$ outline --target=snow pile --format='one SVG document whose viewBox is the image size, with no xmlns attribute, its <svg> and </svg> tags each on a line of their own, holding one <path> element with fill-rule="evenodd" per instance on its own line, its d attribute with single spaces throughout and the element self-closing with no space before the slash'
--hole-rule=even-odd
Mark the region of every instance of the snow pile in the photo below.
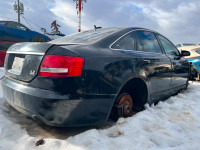
<svg viewBox="0 0 200 150">
<path fill-rule="evenodd" d="M 3 98 L 0 99 L 0 150 L 154 150 L 158 149 L 177 150 L 193 150 L 200 149 L 200 98 L 200 93 L 198 89 L 200 88 L 200 83 L 194 83 L 189 86 L 188 90 L 170 98 L 164 102 L 159 102 L 157 106 L 146 107 L 147 109 L 129 118 L 120 118 L 115 125 L 107 129 L 98 130 L 96 129 L 92 129 L 75 136 L 72 136 L 65 140 L 61 140 L 50 138 L 45 139 L 45 144 L 38 146 L 35 145 L 39 138 L 31 137 L 23 127 L 19 124 L 15 123 L 7 116 L 5 114 L 10 111 L 6 105 L 7 105 Z"/>
<path fill-rule="evenodd" d="M 161 102 L 156 106 L 148 107 L 148 109 L 142 112 L 141 112 L 130 118 L 124 119 L 122 118 L 118 120 L 117 124 L 109 129 L 103 130 L 91 130 L 76 136 L 72 137 L 67 140 L 75 145 L 80 145 L 84 149 L 97 149 L 104 150 L 119 149 L 119 150 L 123 149 L 128 150 L 126 149 L 137 150 L 156 149 L 191 150 L 200 149 L 200 100 L 199 98 L 200 94 L 198 90 L 200 88 L 200 84 L 194 84 L 189 87 L 188 91 L 183 92 L 185 93 L 180 93 L 176 96 L 172 97 L 165 102 Z"/>
</svg>

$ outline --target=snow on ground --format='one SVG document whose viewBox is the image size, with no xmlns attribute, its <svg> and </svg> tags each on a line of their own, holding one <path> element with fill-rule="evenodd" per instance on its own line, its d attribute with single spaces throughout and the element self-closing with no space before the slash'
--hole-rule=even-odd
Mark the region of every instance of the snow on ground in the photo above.
<svg viewBox="0 0 200 150">
<path fill-rule="evenodd" d="M 155 106 L 146 106 L 146 110 L 138 113 L 132 117 L 124 119 L 125 118 L 120 118 L 116 124 L 107 129 L 90 129 L 82 133 L 75 135 L 63 140 L 41 135 L 41 137 L 45 137 L 45 144 L 39 146 L 35 146 L 35 143 L 41 138 L 29 135 L 28 130 L 18 122 L 13 120 L 8 114 L 12 111 L 4 99 L 0 97 L 0 150 L 113 150 L 156 150 L 160 149 L 165 150 L 195 150 L 200 149 L 200 98 L 199 100 L 200 94 L 199 90 L 200 88 L 200 83 L 192 83 L 186 91 L 170 98 L 164 102 L 159 102 L 159 104 Z M 21 114 L 16 117 L 17 121 L 25 117 Z M 0 75 L 2 75 L 2 71 L 0 71 Z M 34 122 L 33 120 L 28 123 Z M 46 126 L 47 129 L 50 128 Z M 1 91 L 0 96 L 1 97 Z"/>
</svg>

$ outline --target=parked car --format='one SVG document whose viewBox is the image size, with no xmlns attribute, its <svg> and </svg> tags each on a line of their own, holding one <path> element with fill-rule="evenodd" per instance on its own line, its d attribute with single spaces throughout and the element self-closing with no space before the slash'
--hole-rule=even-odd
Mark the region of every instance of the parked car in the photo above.
<svg viewBox="0 0 200 150">
<path fill-rule="evenodd" d="M 181 43 L 176 45 L 177 48 L 187 46 L 196 46 L 196 44 L 192 43 Z"/>
<path fill-rule="evenodd" d="M 189 66 L 188 62 L 183 56 L 188 56 L 189 52 L 182 51 L 181 54 L 174 45 L 166 38 L 157 32 L 142 28 L 107 28 L 103 29 L 92 30 L 66 36 L 47 43 L 18 43 L 11 46 L 6 54 L 5 67 L 6 74 L 1 83 L 3 94 L 8 103 L 21 112 L 36 120 L 41 121 L 48 125 L 57 126 L 79 126 L 95 124 L 99 124 L 105 122 L 111 114 L 121 117 L 128 117 L 132 115 L 133 110 L 142 110 L 146 103 L 150 104 L 166 98 L 186 88 L 188 84 Z"/>
<path fill-rule="evenodd" d="M 20 23 L 13 21 L 0 21 L 0 41 L 4 41 L 19 42 L 46 42 L 52 40 L 47 36 L 38 32 L 33 31 L 28 28 Z"/>
<path fill-rule="evenodd" d="M 7 49 L 13 44 L 16 42 L 1 42 L 0 40 L 0 67 L 3 67 L 4 66 L 4 62 L 6 54 Z"/>
<path fill-rule="evenodd" d="M 200 80 L 200 47 L 199 45 L 197 46 L 189 46 L 177 48 L 180 50 L 188 51 L 190 52 L 190 56 L 186 56 L 185 58 L 190 62 L 192 63 L 191 72 L 191 79 L 194 80 Z"/>
</svg>

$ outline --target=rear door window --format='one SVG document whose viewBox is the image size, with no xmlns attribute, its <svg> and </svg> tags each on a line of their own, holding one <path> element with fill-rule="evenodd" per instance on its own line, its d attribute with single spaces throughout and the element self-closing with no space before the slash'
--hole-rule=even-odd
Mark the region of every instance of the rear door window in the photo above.
<svg viewBox="0 0 200 150">
<path fill-rule="evenodd" d="M 135 34 L 136 33 L 132 32 L 128 34 L 123 37 L 113 44 L 111 48 L 114 49 L 130 50 L 133 50 L 135 47 Z"/>
<path fill-rule="evenodd" d="M 155 36 L 152 32 L 146 31 L 138 31 L 137 34 L 137 49 L 138 51 L 151 52 L 158 53 L 162 53 L 162 51 L 157 40 Z"/>
<path fill-rule="evenodd" d="M 180 54 L 176 47 L 168 40 L 164 37 L 160 35 L 158 35 L 158 37 L 161 43 L 166 54 L 174 55 L 175 56 L 179 56 Z"/>
</svg>

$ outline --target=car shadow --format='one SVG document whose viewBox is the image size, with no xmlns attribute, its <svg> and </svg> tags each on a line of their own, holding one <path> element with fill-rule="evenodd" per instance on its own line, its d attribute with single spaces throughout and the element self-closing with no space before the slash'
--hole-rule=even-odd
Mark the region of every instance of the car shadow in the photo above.
<svg viewBox="0 0 200 150">
<path fill-rule="evenodd" d="M 4 101 L 4 102 L 0 104 L 0 109 L 2 110 L 2 114 L 8 118 L 11 121 L 16 124 L 17 124 L 23 129 L 27 131 L 28 135 L 33 137 L 40 138 L 49 138 L 62 139 L 66 139 L 71 136 L 74 136 L 81 133 L 91 129 L 105 129 L 115 125 L 115 122 L 111 120 L 108 120 L 105 124 L 96 126 L 77 127 L 63 128 L 65 127 L 56 127 L 48 126 L 44 124 L 37 122 L 21 113 L 16 110 L 7 103 L 4 98 L 1 98 L 0 101 Z"/>
</svg>

